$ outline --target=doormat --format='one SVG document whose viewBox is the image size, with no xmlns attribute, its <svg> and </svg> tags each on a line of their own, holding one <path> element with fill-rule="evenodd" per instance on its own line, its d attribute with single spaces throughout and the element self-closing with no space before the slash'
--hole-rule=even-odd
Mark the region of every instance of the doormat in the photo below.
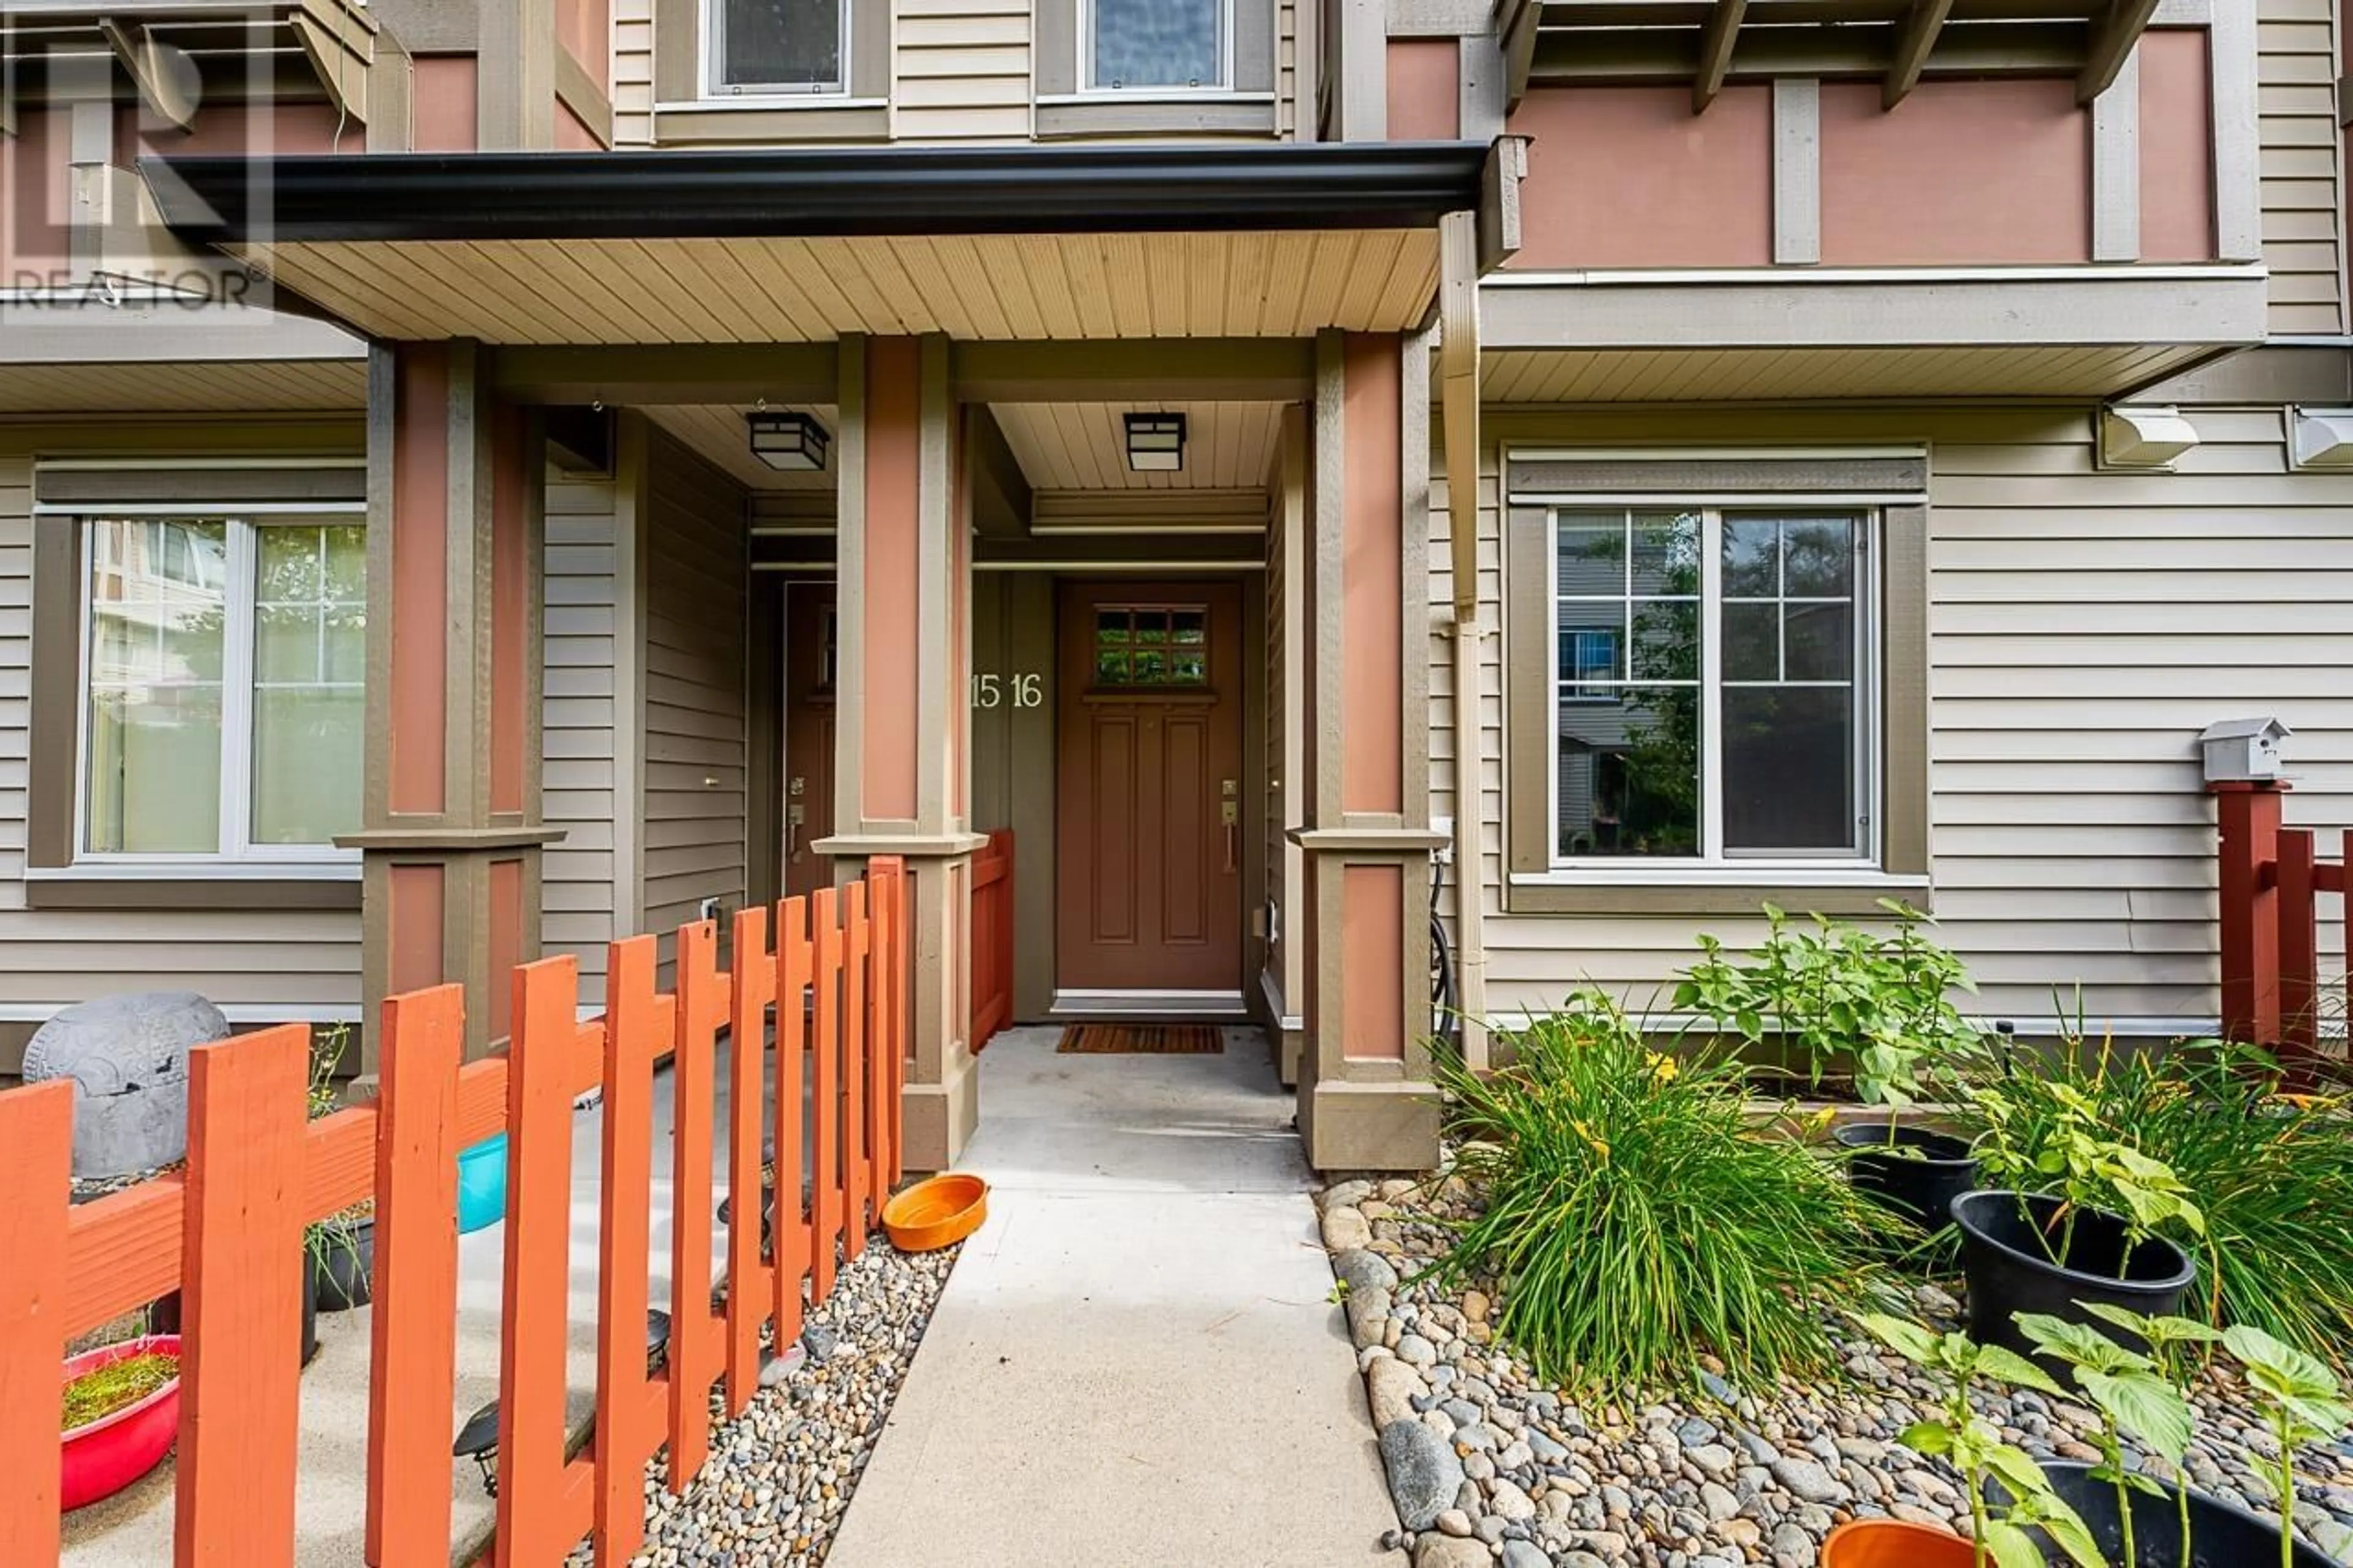
<svg viewBox="0 0 2353 1568">
<path fill-rule="evenodd" d="M 1222 1054 L 1222 1038 L 1219 1029 L 1207 1026 L 1143 1026 L 1095 1024 L 1067 1026 L 1057 1047 L 1060 1054 Z"/>
</svg>

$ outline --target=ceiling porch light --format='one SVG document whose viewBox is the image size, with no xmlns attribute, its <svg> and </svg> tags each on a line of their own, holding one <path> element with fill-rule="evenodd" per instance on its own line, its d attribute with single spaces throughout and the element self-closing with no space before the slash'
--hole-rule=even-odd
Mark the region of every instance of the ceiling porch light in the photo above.
<svg viewBox="0 0 2353 1568">
<path fill-rule="evenodd" d="M 1124 416 L 1128 467 L 1134 472 L 1170 472 L 1182 470 L 1187 436 L 1187 416 L 1181 413 L 1128 413 Z"/>
<path fill-rule="evenodd" d="M 827 468 L 829 435 L 813 416 L 801 412 L 774 412 L 762 410 L 745 416 L 752 454 L 771 468 L 782 471 L 818 471 Z"/>
</svg>

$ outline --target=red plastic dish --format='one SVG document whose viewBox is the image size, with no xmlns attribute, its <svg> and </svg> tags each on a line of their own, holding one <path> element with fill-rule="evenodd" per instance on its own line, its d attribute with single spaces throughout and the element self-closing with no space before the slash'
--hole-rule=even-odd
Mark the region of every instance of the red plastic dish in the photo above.
<svg viewBox="0 0 2353 1568">
<path fill-rule="evenodd" d="M 177 1434 L 181 1384 L 176 1376 L 136 1403 L 63 1435 L 61 1508 L 69 1511 L 116 1493 L 151 1471 L 170 1449 Z M 65 1361 L 62 1384 L 94 1370 L 150 1351 L 179 1358 L 180 1338 L 176 1334 L 142 1337 L 86 1352 Z"/>
</svg>

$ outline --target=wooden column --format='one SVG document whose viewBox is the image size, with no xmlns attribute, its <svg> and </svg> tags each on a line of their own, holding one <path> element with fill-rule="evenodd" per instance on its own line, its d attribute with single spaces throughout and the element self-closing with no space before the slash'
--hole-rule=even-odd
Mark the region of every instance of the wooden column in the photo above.
<svg viewBox="0 0 2353 1568">
<path fill-rule="evenodd" d="M 2216 783 L 2208 786 L 2216 798 L 2219 833 L 2218 868 L 2221 1028 L 2224 1038 L 2269 1046 L 2279 1042 L 2281 1026 L 2279 895 L 2274 873 L 2285 784 L 2261 783 Z"/>
<path fill-rule="evenodd" d="M 950 394 L 950 345 L 944 336 L 879 338 L 844 337 L 839 377 L 837 833 L 813 847 L 836 858 L 839 879 L 854 878 L 872 855 L 903 856 L 908 872 L 907 936 L 912 991 L 902 1110 L 906 1169 L 935 1172 L 953 1163 L 978 1121 L 978 1085 L 969 1045 L 971 854 L 986 841 L 969 830 L 970 526 L 957 407 Z"/>
<path fill-rule="evenodd" d="M 1437 1160 L 1438 1104 L 1429 1081 L 1430 953 L 1427 917 L 1432 847 L 1428 808 L 1428 339 L 1327 332 L 1319 335 L 1309 510 L 1313 541 L 1305 584 L 1309 616 L 1304 824 L 1292 832 L 1308 856 L 1305 1047 L 1301 1066 L 1301 1121 L 1312 1163 L 1321 1169 L 1426 1169 Z"/>
<path fill-rule="evenodd" d="M 509 969 L 540 955 L 540 848 L 561 833 L 544 828 L 540 809 L 543 442 L 534 412 L 499 404 L 489 392 L 489 352 L 464 340 L 375 348 L 370 369 L 366 773 L 362 831 L 338 841 L 364 850 L 364 1016 L 373 1023 L 385 997 L 450 981 L 465 986 L 469 1058 L 508 1034 Z M 363 1071 L 375 1071 L 375 1043 L 363 1044 Z"/>
</svg>

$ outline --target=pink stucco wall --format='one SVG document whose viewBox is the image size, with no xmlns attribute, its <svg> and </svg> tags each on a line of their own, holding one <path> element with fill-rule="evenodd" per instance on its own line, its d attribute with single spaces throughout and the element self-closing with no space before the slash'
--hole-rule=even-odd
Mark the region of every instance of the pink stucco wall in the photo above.
<svg viewBox="0 0 2353 1568">
<path fill-rule="evenodd" d="M 470 151 L 478 145 L 477 63 L 472 55 L 419 56 L 414 61 L 411 131 L 413 149 L 424 152 Z"/>
<path fill-rule="evenodd" d="M 1704 114 L 1694 115 L 1688 86 L 1544 89 L 1531 91 L 1507 123 L 1510 132 L 1532 138 L 1523 194 L 1523 246 L 1513 265 L 1519 268 L 1759 266 L 1771 262 L 1771 114 L 1769 88 L 1759 86 L 1729 87 Z"/>
<path fill-rule="evenodd" d="M 1922 82 L 1892 111 L 1883 110 L 1876 82 L 1825 83 L 1820 89 L 1821 172 L 1821 261 L 1827 265 L 1947 265 L 2081 262 L 2090 258 L 2090 116 L 2075 105 L 2072 79 Z"/>
<path fill-rule="evenodd" d="M 2139 108 L 2141 258 L 2154 262 L 2211 260 L 2215 256 L 2208 36 L 2204 29 L 2152 29 L 2139 44 L 2140 100 Z"/>
<path fill-rule="evenodd" d="M 1386 55 L 1388 131 L 1393 141 L 1438 141 L 1453 139 L 1458 135 L 1461 75 L 1459 45 L 1451 38 L 1394 40 L 1388 44 Z"/>
</svg>

